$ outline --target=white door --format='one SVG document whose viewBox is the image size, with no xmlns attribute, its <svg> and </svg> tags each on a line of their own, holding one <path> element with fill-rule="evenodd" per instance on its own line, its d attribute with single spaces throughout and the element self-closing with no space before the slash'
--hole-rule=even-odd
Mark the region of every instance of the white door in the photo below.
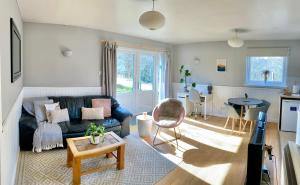
<svg viewBox="0 0 300 185">
<path fill-rule="evenodd" d="M 156 84 L 156 65 L 157 55 L 150 53 L 148 53 L 142 52 L 138 54 L 138 65 L 136 78 L 137 77 L 139 78 L 136 80 L 137 84 L 136 99 L 136 113 L 147 112 L 148 112 L 152 111 L 155 104 L 155 100 Z"/>
<path fill-rule="evenodd" d="M 148 52 L 138 50 L 122 49 L 118 49 L 117 55 L 117 99 L 121 105 L 136 115 L 142 112 L 151 112 L 156 102 L 156 71 L 157 58 L 158 58 L 156 53 Z"/>
</svg>

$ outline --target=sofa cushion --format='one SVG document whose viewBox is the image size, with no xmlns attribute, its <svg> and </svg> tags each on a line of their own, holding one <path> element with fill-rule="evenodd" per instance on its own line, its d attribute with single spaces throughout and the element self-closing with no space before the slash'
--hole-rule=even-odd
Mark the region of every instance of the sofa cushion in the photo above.
<svg viewBox="0 0 300 185">
<path fill-rule="evenodd" d="M 61 109 L 66 108 L 68 108 L 70 119 L 81 119 L 81 107 L 92 108 L 92 99 L 102 99 L 100 98 L 106 99 L 110 98 L 111 100 L 111 109 L 113 110 L 119 107 L 119 103 L 113 97 L 109 96 L 96 95 L 92 95 L 90 96 L 70 96 L 52 97 L 53 96 L 47 98 L 52 99 L 53 99 L 54 102 L 60 102 L 60 105 Z"/>
<path fill-rule="evenodd" d="M 119 108 L 119 102 L 118 104 L 117 100 L 110 96 L 98 95 L 99 96 L 95 95 L 97 96 L 85 96 L 84 99 L 85 103 L 85 107 L 90 107 L 91 109 L 92 105 L 92 99 L 111 99 L 111 109 L 113 110 L 117 108 L 118 106 Z"/>
<path fill-rule="evenodd" d="M 70 121 L 69 115 L 68 113 L 68 109 L 65 108 L 65 109 L 54 110 L 50 112 L 50 116 L 49 116 L 51 120 L 52 123 L 57 123 L 61 122 Z"/>
<path fill-rule="evenodd" d="M 101 99 L 92 99 L 92 107 L 95 108 L 103 107 L 104 109 L 104 117 L 111 117 L 111 99 L 105 99 L 99 98 Z"/>
<path fill-rule="evenodd" d="M 48 120 L 47 119 L 46 112 L 45 104 L 49 104 L 53 103 L 53 100 L 41 100 L 39 101 L 35 101 L 33 102 L 34 106 L 35 113 L 35 117 L 38 123 L 44 121 Z"/>
<path fill-rule="evenodd" d="M 81 108 L 82 110 L 82 120 L 93 120 L 93 119 L 97 120 L 104 119 L 104 109 L 103 107 L 93 108 L 87 108 L 83 107 Z"/>
<path fill-rule="evenodd" d="M 23 101 L 23 107 L 27 112 L 29 114 L 33 116 L 35 116 L 34 104 L 32 103 L 35 101 L 44 100 L 48 100 L 48 97 L 33 97 L 29 98 L 24 98 Z"/>
<path fill-rule="evenodd" d="M 60 108 L 63 109 L 67 108 L 68 110 L 69 116 L 71 120 L 74 119 L 81 119 L 81 107 L 84 107 L 84 98 L 82 97 L 73 97 L 67 96 L 65 97 L 49 97 L 49 99 L 53 99 L 53 100 L 55 103 L 58 102 L 60 103 Z"/>
<path fill-rule="evenodd" d="M 92 122 L 97 124 L 95 125 L 102 125 L 107 129 L 114 127 L 121 126 L 121 123 L 117 120 L 113 118 L 105 118 L 107 119 L 97 120 L 84 120 L 78 119 L 66 122 L 62 122 L 58 124 L 62 127 L 62 132 L 63 134 L 80 133 L 84 133 L 90 124 Z"/>
</svg>

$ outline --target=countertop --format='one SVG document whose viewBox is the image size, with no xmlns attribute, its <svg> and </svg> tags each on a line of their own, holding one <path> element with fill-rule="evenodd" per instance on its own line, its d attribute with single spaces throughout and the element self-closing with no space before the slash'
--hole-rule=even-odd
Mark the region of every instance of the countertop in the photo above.
<svg viewBox="0 0 300 185">
<path fill-rule="evenodd" d="M 300 99 L 300 94 L 296 95 L 291 94 L 293 95 L 287 95 L 281 94 L 280 97 L 283 98 L 296 99 Z"/>
</svg>

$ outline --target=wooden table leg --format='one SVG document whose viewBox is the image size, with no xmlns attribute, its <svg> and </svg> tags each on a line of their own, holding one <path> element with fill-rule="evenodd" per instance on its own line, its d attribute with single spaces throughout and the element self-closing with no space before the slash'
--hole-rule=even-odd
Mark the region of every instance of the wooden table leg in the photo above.
<svg viewBox="0 0 300 185">
<path fill-rule="evenodd" d="M 113 154 L 111 153 L 107 153 L 106 156 L 108 158 L 112 158 L 113 156 Z"/>
<path fill-rule="evenodd" d="M 67 147 L 67 167 L 72 167 L 73 155 L 69 147 L 69 144 Z"/>
<path fill-rule="evenodd" d="M 81 177 L 81 159 L 79 158 L 74 158 L 73 161 L 73 185 L 80 185 Z"/>
<path fill-rule="evenodd" d="M 117 169 L 120 170 L 124 169 L 125 163 L 125 159 L 124 154 L 125 156 L 125 145 L 123 145 L 119 147 L 117 151 Z"/>
<path fill-rule="evenodd" d="M 244 106 L 241 106 L 240 122 L 239 131 L 241 134 L 241 128 L 243 121 L 242 122 L 243 116 L 243 110 Z"/>
</svg>

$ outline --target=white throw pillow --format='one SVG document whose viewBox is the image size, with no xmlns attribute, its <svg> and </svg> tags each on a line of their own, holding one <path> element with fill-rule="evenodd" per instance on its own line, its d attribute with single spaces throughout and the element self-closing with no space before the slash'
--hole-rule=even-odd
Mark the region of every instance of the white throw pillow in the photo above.
<svg viewBox="0 0 300 185">
<path fill-rule="evenodd" d="M 51 104 L 45 104 L 46 113 L 47 119 L 49 123 L 52 123 L 50 112 L 51 114 L 51 111 L 58 110 L 60 110 L 59 102 Z"/>
<path fill-rule="evenodd" d="M 104 107 L 92 108 L 87 108 L 83 107 L 81 108 L 82 114 L 82 120 L 97 120 L 104 119 Z"/>
<path fill-rule="evenodd" d="M 56 123 L 68 121 L 70 120 L 68 112 L 68 109 L 66 108 L 64 109 L 54 110 L 50 112 L 50 118 L 52 122 L 52 123 Z"/>
</svg>

